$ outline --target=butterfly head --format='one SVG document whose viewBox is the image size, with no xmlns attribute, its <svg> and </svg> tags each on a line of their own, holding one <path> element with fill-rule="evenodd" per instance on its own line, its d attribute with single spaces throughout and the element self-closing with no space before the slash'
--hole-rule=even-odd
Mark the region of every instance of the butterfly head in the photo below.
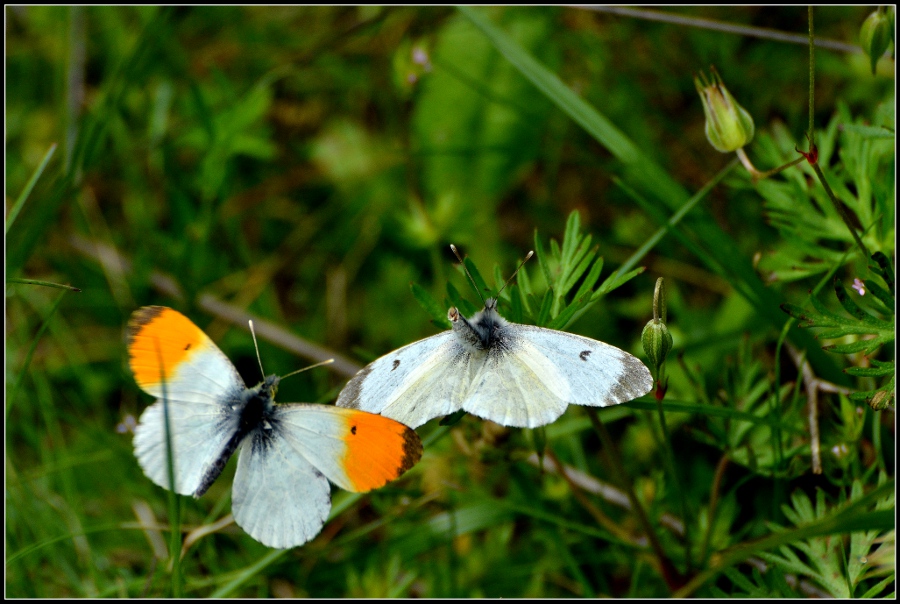
<svg viewBox="0 0 900 604">
<path fill-rule="evenodd" d="M 503 343 L 503 329 L 508 323 L 496 310 L 497 300 L 490 297 L 485 303 L 484 309 L 467 319 L 460 314 L 457 308 L 451 307 L 448 312 L 448 318 L 451 322 L 453 330 L 460 342 L 472 350 L 492 350 Z"/>
<path fill-rule="evenodd" d="M 251 395 L 270 402 L 271 404 L 273 402 L 278 389 L 279 384 L 282 378 L 274 374 L 266 376 L 263 381 L 256 386 L 248 390 L 248 393 L 252 393 Z"/>
</svg>

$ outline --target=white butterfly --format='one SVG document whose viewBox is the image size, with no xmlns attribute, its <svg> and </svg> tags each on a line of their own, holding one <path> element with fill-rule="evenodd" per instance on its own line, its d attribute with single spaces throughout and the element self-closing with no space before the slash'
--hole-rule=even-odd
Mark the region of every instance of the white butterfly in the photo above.
<svg viewBox="0 0 900 604">
<path fill-rule="evenodd" d="M 634 356 L 609 344 L 565 332 L 508 322 L 496 311 L 497 299 L 486 300 L 484 308 L 468 320 L 454 307 L 447 313 L 453 329 L 407 345 L 372 362 L 351 379 L 339 395 L 336 405 L 381 414 L 414 428 L 434 418 L 461 410 L 506 426 L 533 428 L 553 422 L 572 404 L 604 407 L 628 401 L 650 392 L 654 382 L 647 367 Z"/>
<path fill-rule="evenodd" d="M 143 412 L 134 434 L 135 455 L 145 474 L 157 485 L 170 488 L 163 397 L 167 403 L 175 492 L 200 498 L 221 473 L 233 453 L 240 449 L 232 491 L 232 506 L 235 522 L 255 539 L 275 549 L 302 545 L 319 533 L 331 509 L 329 480 L 349 491 L 361 492 L 382 486 L 415 464 L 422 454 L 422 444 L 414 431 L 386 417 L 319 404 L 275 404 L 274 398 L 280 378 L 272 374 L 256 387 L 247 388 L 234 366 L 204 332 L 182 314 L 166 307 L 150 306 L 136 310 L 128 324 L 129 363 L 136 381 L 145 392 L 160 398 Z"/>
</svg>

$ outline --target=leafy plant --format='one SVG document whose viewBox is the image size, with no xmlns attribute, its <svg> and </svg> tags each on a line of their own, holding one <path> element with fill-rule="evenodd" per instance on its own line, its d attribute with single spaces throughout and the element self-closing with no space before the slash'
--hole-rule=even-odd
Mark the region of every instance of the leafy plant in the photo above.
<svg viewBox="0 0 900 604">
<path fill-rule="evenodd" d="M 591 248 L 592 236 L 582 234 L 579 212 L 573 211 L 568 217 L 562 245 L 550 238 L 550 253 L 546 254 L 544 244 L 536 231 L 534 238 L 535 250 L 543 281 L 536 283 L 529 278 L 524 263 L 517 271 L 518 286 L 511 284 L 504 288 L 506 283 L 499 265 L 495 266 L 494 273 L 495 290 L 489 288 L 477 267 L 469 258 L 464 258 L 465 266 L 474 281 L 477 295 L 487 298 L 502 290 L 501 298 L 510 305 L 508 318 L 516 323 L 526 320 L 536 325 L 556 329 L 563 329 L 577 319 L 603 296 L 623 285 L 644 271 L 644 267 L 638 267 L 622 275 L 615 271 L 606 278 L 600 286 L 595 288 L 603 268 L 603 258 L 597 255 L 597 247 Z M 435 324 L 449 328 L 445 307 L 460 306 L 468 315 L 478 309 L 464 299 L 452 284 L 448 282 L 446 304 L 442 307 L 422 286 L 411 284 L 413 295 Z"/>
<path fill-rule="evenodd" d="M 879 251 L 871 257 L 874 263 L 870 268 L 881 277 L 881 282 L 872 278 L 862 281 L 856 292 L 861 296 L 869 293 L 874 306 L 880 314 L 889 316 L 890 320 L 880 319 L 871 312 L 863 309 L 855 302 L 839 278 L 834 278 L 834 292 L 841 305 L 850 317 L 832 312 L 815 296 L 809 296 L 813 310 L 805 310 L 793 304 L 782 304 L 783 310 L 801 322 L 801 327 L 816 327 L 829 329 L 819 334 L 822 339 L 834 339 L 857 336 L 847 343 L 826 345 L 824 350 L 847 355 L 857 353 L 871 355 L 883 345 L 892 343 L 895 339 L 894 304 L 894 285 L 893 270 L 886 256 Z M 894 361 L 882 362 L 872 358 L 873 367 L 852 367 L 845 370 L 849 374 L 860 377 L 881 377 L 890 376 L 890 380 L 873 390 L 852 393 L 851 398 L 855 400 L 864 400 L 878 410 L 893 404 L 895 396 Z M 866 335 L 875 336 L 870 338 L 857 338 Z"/>
<path fill-rule="evenodd" d="M 845 255 L 844 249 L 854 241 L 846 225 L 804 161 L 799 167 L 781 172 L 782 177 L 760 180 L 753 188 L 762 196 L 767 218 L 780 234 L 772 250 L 762 253 L 757 268 L 767 281 L 792 281 L 824 273 L 836 265 L 851 263 L 858 255 L 857 251 Z M 895 202 L 895 185 L 891 171 L 886 168 L 893 164 L 895 153 L 892 141 L 853 129 L 864 123 L 862 118 L 852 116 L 843 103 L 825 128 L 817 132 L 818 163 L 829 168 L 829 183 L 838 199 L 858 221 L 864 234 L 862 239 L 870 249 L 891 249 L 894 236 Z M 770 134 L 761 136 L 755 147 L 766 162 L 774 164 L 796 155 L 794 138 L 783 126 L 776 124 Z M 893 115 L 879 115 L 877 119 L 889 128 L 893 128 Z"/>
<path fill-rule="evenodd" d="M 783 571 L 812 579 L 835 598 L 860 597 L 859 590 L 867 586 L 876 591 L 869 590 L 866 597 L 878 596 L 887 585 L 883 583 L 876 584 L 866 580 L 884 574 L 884 569 L 871 569 L 868 559 L 875 546 L 880 531 L 856 531 L 849 534 L 849 547 L 846 539 L 836 535 L 809 538 L 779 547 L 779 554 L 760 552 L 759 556 Z M 797 526 L 813 523 L 829 515 L 833 507 L 859 501 L 863 494 L 862 482 L 856 479 L 852 484 L 848 498 L 834 506 L 828 505 L 824 491 L 817 489 L 815 507 L 807 495 L 801 491 L 795 491 L 791 496 L 791 506 L 783 505 L 782 509 L 787 519 Z M 890 493 L 874 502 L 870 510 L 894 510 L 894 494 Z M 878 484 L 884 484 L 886 476 L 881 474 Z"/>
<path fill-rule="evenodd" d="M 779 568 L 767 568 L 764 573 L 758 568 L 754 566 L 751 570 L 749 575 L 734 568 L 727 569 L 723 574 L 733 583 L 731 590 L 727 592 L 714 585 L 711 590 L 715 597 L 724 599 L 729 598 L 799 598 L 804 596 L 795 587 L 791 587 L 784 572 Z"/>
<path fill-rule="evenodd" d="M 693 432 L 696 438 L 726 452 L 729 460 L 744 466 L 753 473 L 764 476 L 796 476 L 808 471 L 804 460 L 809 451 L 808 428 L 804 423 L 803 402 L 796 394 L 794 385 L 784 384 L 774 390 L 766 374 L 767 370 L 757 357 L 756 345 L 745 337 L 740 343 L 733 358 L 728 359 L 721 380 L 713 384 L 714 394 L 709 395 L 709 405 L 724 411 L 721 416 L 708 415 L 702 429 L 696 425 Z"/>
</svg>

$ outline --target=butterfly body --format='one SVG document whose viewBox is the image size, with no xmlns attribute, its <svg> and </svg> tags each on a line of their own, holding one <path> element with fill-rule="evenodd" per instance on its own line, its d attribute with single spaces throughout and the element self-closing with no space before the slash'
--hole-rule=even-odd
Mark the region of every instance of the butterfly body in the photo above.
<svg viewBox="0 0 900 604">
<path fill-rule="evenodd" d="M 193 493 L 194 498 L 200 498 L 218 477 L 224 469 L 231 456 L 248 436 L 263 437 L 274 428 L 273 424 L 275 411 L 274 398 L 280 378 L 272 374 L 254 388 L 246 388 L 240 392 L 235 391 L 236 397 L 225 404 L 230 407 L 230 411 L 222 413 L 221 428 L 226 429 L 232 421 L 233 414 L 236 414 L 236 428 L 232 430 L 232 436 L 224 445 L 222 450 L 211 462 L 203 472 L 198 487 Z"/>
</svg>

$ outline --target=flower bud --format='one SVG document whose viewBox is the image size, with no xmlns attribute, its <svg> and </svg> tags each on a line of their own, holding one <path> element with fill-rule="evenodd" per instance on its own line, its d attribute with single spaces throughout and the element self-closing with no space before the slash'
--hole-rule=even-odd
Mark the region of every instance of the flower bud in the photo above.
<svg viewBox="0 0 900 604">
<path fill-rule="evenodd" d="M 673 345 L 673 339 L 665 323 L 666 315 L 666 301 L 664 280 L 659 278 L 656 284 L 653 307 L 654 311 L 654 318 L 647 323 L 642 333 L 642 345 L 647 356 L 654 366 L 654 373 L 658 374 L 660 368 Z"/>
<path fill-rule="evenodd" d="M 666 326 L 660 319 L 654 319 L 647 322 L 642 334 L 642 343 L 645 353 L 655 367 L 657 371 L 664 361 L 673 344 L 673 339 Z"/>
<path fill-rule="evenodd" d="M 893 38 L 894 8 L 882 6 L 868 16 L 861 27 L 860 32 L 860 44 L 863 50 L 870 58 L 872 73 L 875 74 L 877 62 L 887 49 Z"/>
<path fill-rule="evenodd" d="M 752 140 L 754 133 L 754 125 L 753 120 L 749 113 L 737 103 L 735 99 L 725 87 L 718 73 L 712 68 L 712 77 L 710 82 L 702 72 L 694 78 L 696 88 L 701 97 L 706 118 L 705 131 L 708 140 L 715 149 L 723 153 L 735 151 L 745 146 Z"/>
</svg>

